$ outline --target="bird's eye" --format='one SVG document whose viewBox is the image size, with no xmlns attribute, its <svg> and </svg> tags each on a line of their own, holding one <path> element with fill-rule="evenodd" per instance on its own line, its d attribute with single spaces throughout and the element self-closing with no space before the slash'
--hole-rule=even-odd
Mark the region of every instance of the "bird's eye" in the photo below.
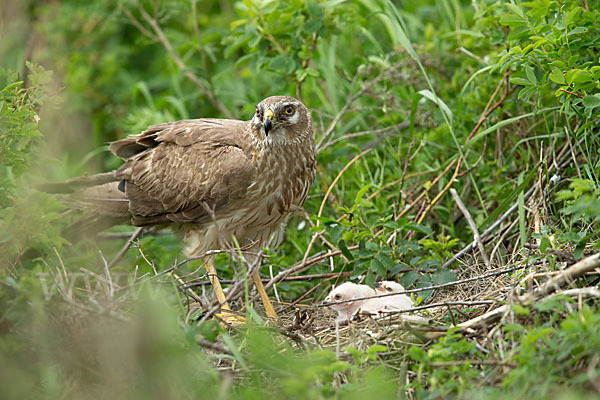
<svg viewBox="0 0 600 400">
<path fill-rule="evenodd" d="M 388 287 L 385 287 L 385 290 L 389 292 L 392 292 L 392 288 Z"/>
<path fill-rule="evenodd" d="M 286 106 L 284 110 L 285 114 L 289 115 L 293 114 L 294 110 L 295 109 L 291 106 Z"/>
<path fill-rule="evenodd" d="M 334 296 L 335 301 L 336 300 L 337 300 L 341 299 L 341 295 L 337 294 Z"/>
</svg>

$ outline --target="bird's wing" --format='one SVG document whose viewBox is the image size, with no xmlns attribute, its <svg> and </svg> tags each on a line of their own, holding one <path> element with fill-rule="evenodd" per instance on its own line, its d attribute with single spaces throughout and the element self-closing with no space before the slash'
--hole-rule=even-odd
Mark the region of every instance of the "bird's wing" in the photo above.
<svg viewBox="0 0 600 400">
<path fill-rule="evenodd" d="M 234 201 L 243 197 L 254 176 L 254 170 L 248 157 L 244 151 L 246 123 L 241 121 L 204 119 L 185 121 L 156 125 L 139 135 L 111 143 L 111 150 L 118 156 L 126 159 L 126 163 L 116 173 L 128 200 L 133 224 L 138 225 L 158 224 L 169 222 L 200 222 L 212 217 L 212 213 L 217 213 Z"/>
<path fill-rule="evenodd" d="M 112 142 L 109 146 L 112 153 L 123 159 L 128 160 L 158 146 L 162 143 L 172 143 L 182 146 L 188 146 L 198 142 L 209 142 L 225 144 L 236 146 L 243 143 L 243 134 L 249 122 L 246 121 L 204 118 L 202 119 L 184 120 L 153 125 L 140 134 L 130 136 L 126 138 Z"/>
</svg>

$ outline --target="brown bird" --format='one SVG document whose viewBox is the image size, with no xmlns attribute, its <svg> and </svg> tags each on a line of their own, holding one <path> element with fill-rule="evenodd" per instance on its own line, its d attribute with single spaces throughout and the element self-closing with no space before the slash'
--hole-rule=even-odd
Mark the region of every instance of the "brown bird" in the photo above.
<svg viewBox="0 0 600 400">
<path fill-rule="evenodd" d="M 284 96 L 273 96 L 260 102 L 252 119 L 248 121 L 213 119 L 186 120 L 155 125 L 140 134 L 113 142 L 108 146 L 115 155 L 126 161 L 117 171 L 67 181 L 66 185 L 76 190 L 71 196 L 71 201 L 91 211 L 105 223 L 109 219 L 111 224 L 128 222 L 136 226 L 146 226 L 168 224 L 183 236 L 184 252 L 188 257 L 205 256 L 209 251 L 236 248 L 234 237 L 241 247 L 258 250 L 272 237 L 272 244 L 277 245 L 284 240 L 284 227 L 289 215 L 303 206 L 315 177 L 316 160 L 312 122 L 309 110 L 297 99 Z M 206 256 L 205 266 L 223 311 L 230 309 L 226 301 L 211 258 Z M 269 316 L 277 317 L 257 272 L 252 277 Z"/>
</svg>

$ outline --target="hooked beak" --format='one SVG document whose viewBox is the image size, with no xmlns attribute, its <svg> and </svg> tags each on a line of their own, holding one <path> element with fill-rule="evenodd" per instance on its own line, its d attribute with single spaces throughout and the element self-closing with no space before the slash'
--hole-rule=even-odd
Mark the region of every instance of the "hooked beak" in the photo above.
<svg viewBox="0 0 600 400">
<path fill-rule="evenodd" d="M 269 131 L 274 127 L 274 125 L 272 121 L 273 120 L 273 116 L 274 114 L 272 110 L 268 109 L 269 110 L 266 110 L 264 115 L 265 115 L 263 124 L 264 124 L 265 135 L 268 136 Z"/>
<path fill-rule="evenodd" d="M 381 287 L 381 283 L 377 281 L 373 283 L 373 285 L 376 289 L 380 289 Z"/>
</svg>

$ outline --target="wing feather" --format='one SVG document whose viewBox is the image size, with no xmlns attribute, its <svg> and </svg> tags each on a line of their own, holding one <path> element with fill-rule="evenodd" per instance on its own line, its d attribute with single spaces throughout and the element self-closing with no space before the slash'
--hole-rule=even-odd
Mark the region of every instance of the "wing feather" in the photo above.
<svg viewBox="0 0 600 400">
<path fill-rule="evenodd" d="M 225 209 L 234 201 L 242 198 L 254 179 L 254 169 L 243 148 L 246 132 L 247 122 L 228 120 L 201 119 L 154 125 L 141 134 L 112 143 L 109 148 L 116 155 L 127 161 L 116 173 L 117 178 L 124 181 L 125 193 L 129 201 L 129 209 L 132 215 L 132 222 L 137 225 L 153 224 L 169 222 L 201 222 L 210 218 L 211 213 Z"/>
</svg>

